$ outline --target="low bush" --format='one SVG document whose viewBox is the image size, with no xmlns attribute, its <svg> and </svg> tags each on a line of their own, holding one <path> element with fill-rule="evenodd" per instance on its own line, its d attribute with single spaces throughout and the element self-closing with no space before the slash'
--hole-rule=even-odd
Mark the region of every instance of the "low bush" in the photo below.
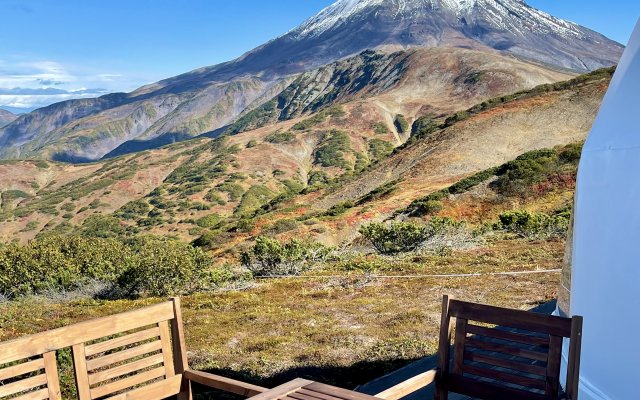
<svg viewBox="0 0 640 400">
<path fill-rule="evenodd" d="M 515 234 L 520 237 L 528 239 L 537 239 L 560 238 L 565 237 L 570 220 L 570 216 L 568 212 L 562 212 L 555 215 L 550 215 L 539 213 L 534 213 L 524 210 L 517 210 L 503 213 L 499 217 L 500 222 L 496 225 L 498 229 L 502 229 Z"/>
<path fill-rule="evenodd" d="M 219 216 L 216 212 L 211 214 L 207 215 L 195 221 L 196 225 L 203 228 L 209 228 L 213 227 L 219 223 L 221 219 L 220 214 Z"/>
<path fill-rule="evenodd" d="M 410 132 L 410 126 L 404 115 L 400 114 L 397 114 L 394 120 L 394 124 L 398 132 L 402 134 Z"/>
<path fill-rule="evenodd" d="M 388 134 L 389 130 L 385 124 L 381 122 L 374 122 L 371 124 L 371 128 L 376 134 L 381 135 Z"/>
<path fill-rule="evenodd" d="M 351 164 L 343 157 L 352 150 L 349 136 L 344 132 L 336 130 L 333 130 L 324 136 L 321 146 L 315 151 L 315 162 L 325 167 L 340 167 L 346 169 L 351 169 Z"/>
<path fill-rule="evenodd" d="M 136 250 L 136 262 L 117 279 L 118 288 L 128 297 L 136 298 L 146 296 L 165 296 L 180 293 L 190 293 L 200 290 L 210 289 L 221 282 L 230 278 L 230 274 L 210 268 L 212 259 L 200 249 L 179 241 L 160 238 L 143 238 L 135 240 L 133 246 Z"/>
<path fill-rule="evenodd" d="M 291 142 L 295 139 L 295 135 L 291 132 L 287 131 L 288 132 L 281 132 L 277 131 L 279 132 L 274 132 L 266 136 L 265 139 L 267 142 L 276 144 L 287 143 Z"/>
<path fill-rule="evenodd" d="M 244 266 L 249 269 L 254 276 L 280 276 L 297 275 L 311 267 L 312 264 L 323 259 L 328 255 L 329 249 L 319 244 L 304 242 L 296 239 L 282 243 L 274 239 L 261 236 L 257 238 L 255 243 L 251 249 L 241 254 L 241 261 Z"/>
<path fill-rule="evenodd" d="M 390 255 L 417 250 L 422 244 L 436 236 L 442 234 L 448 230 L 461 227 L 463 224 L 455 221 L 449 218 L 432 218 L 428 223 L 424 224 L 409 222 L 373 223 L 362 226 L 359 231 L 366 239 L 368 239 L 379 253 Z"/>
<path fill-rule="evenodd" d="M 212 269 L 210 257 L 200 249 L 180 241 L 154 237 L 142 237 L 130 239 L 50 235 L 33 241 L 26 245 L 10 244 L 0 248 L 0 294 L 11 299 L 26 295 L 63 293 L 80 289 L 94 282 L 101 282 L 111 289 L 105 292 L 93 293 L 97 296 L 122 297 L 163 296 L 187 293 L 212 288 L 229 278 L 229 272 Z"/>
</svg>

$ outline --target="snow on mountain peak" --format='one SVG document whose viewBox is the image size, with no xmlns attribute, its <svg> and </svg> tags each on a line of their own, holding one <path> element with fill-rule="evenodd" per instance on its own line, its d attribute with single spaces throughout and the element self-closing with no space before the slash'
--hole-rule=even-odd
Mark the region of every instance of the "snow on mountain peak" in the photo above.
<svg viewBox="0 0 640 400">
<path fill-rule="evenodd" d="M 572 23 L 552 16 L 529 6 L 522 0 L 339 0 L 288 33 L 297 39 L 308 37 L 315 37 L 360 15 L 373 10 L 379 13 L 383 8 L 391 17 L 400 18 L 410 18 L 423 13 L 438 13 L 459 18 L 463 17 L 469 22 L 479 19 L 483 19 L 493 27 L 510 31 L 517 34 L 524 34 L 528 31 L 533 33 L 544 34 L 554 33 L 564 36 L 582 37 L 579 27 Z"/>
</svg>

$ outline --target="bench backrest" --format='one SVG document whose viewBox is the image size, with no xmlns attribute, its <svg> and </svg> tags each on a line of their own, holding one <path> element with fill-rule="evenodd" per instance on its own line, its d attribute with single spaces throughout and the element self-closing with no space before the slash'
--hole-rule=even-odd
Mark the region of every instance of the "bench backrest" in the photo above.
<svg viewBox="0 0 640 400">
<path fill-rule="evenodd" d="M 567 318 L 451 300 L 445 296 L 443 303 L 443 319 L 441 329 L 440 354 L 440 367 L 442 374 L 438 389 L 486 399 L 556 400 L 560 398 L 560 383 L 561 355 L 564 338 L 570 338 L 569 358 L 567 378 L 567 395 L 569 399 L 576 400 L 579 374 L 579 359 L 582 323 L 582 317 Z M 453 342 L 453 355 L 449 360 L 450 334 L 450 318 L 456 318 Z"/>
<path fill-rule="evenodd" d="M 46 399 L 57 400 L 61 399 L 57 368 L 55 351 L 51 351 L 39 354 L 21 353 L 19 355 L 9 352 L 5 353 L 0 346 L 0 365 L 4 365 L 4 368 L 0 369 L 0 381 L 2 384 L 0 387 L 0 399 L 9 398 L 11 395 L 18 399 L 27 399 L 42 400 Z"/>
<path fill-rule="evenodd" d="M 55 354 L 56 350 L 71 347 L 72 351 L 78 397 L 80 400 L 107 399 L 149 399 L 163 399 L 180 393 L 185 390 L 181 374 L 188 369 L 179 299 L 175 298 L 169 301 L 137 310 L 92 320 L 0 344 L 0 365 L 25 359 L 30 361 L 0 370 L 0 379 L 40 370 L 44 370 L 43 374 L 28 377 L 0 387 L 0 399 L 11 394 L 24 392 L 25 399 L 60 399 Z"/>
</svg>

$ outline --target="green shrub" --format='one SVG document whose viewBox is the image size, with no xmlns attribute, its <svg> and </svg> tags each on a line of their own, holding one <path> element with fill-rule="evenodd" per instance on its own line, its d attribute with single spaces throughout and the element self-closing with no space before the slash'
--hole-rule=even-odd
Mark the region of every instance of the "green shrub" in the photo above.
<svg viewBox="0 0 640 400">
<path fill-rule="evenodd" d="M 242 264 L 251 271 L 254 276 L 278 276 L 297 275 L 309 268 L 314 261 L 318 261 L 325 258 L 329 252 L 326 247 L 316 244 L 307 243 L 297 240 L 293 240 L 283 243 L 276 240 L 261 236 L 257 238 L 253 247 L 248 251 L 242 253 L 241 258 Z"/>
<path fill-rule="evenodd" d="M 243 196 L 235 210 L 235 213 L 239 215 L 246 215 L 257 210 L 264 205 L 268 203 L 271 199 L 275 197 L 275 193 L 263 185 L 252 185 Z"/>
<path fill-rule="evenodd" d="M 385 124 L 381 122 L 373 122 L 371 125 L 371 129 L 377 134 L 381 135 L 388 134 L 389 130 Z"/>
<path fill-rule="evenodd" d="M 379 139 L 372 139 L 368 142 L 369 150 L 369 154 L 372 160 L 379 161 L 387 157 L 392 153 L 394 148 L 393 144 L 387 141 Z"/>
<path fill-rule="evenodd" d="M 219 223 L 221 219 L 220 215 L 216 214 L 217 213 L 213 213 L 208 215 L 207 215 L 197 220 L 196 221 L 196 225 L 203 228 L 209 228 L 213 227 Z"/>
<path fill-rule="evenodd" d="M 122 224 L 118 218 L 109 215 L 95 214 L 88 217 L 83 223 L 78 232 L 81 236 L 100 238 L 116 238 L 124 236 L 129 233 L 126 226 Z"/>
<path fill-rule="evenodd" d="M 287 131 L 285 132 L 274 132 L 266 136 L 265 139 L 267 142 L 276 144 L 287 143 L 291 142 L 295 139 L 295 135 L 291 132 Z"/>
<path fill-rule="evenodd" d="M 234 202 L 239 200 L 245 192 L 244 188 L 240 185 L 236 183 L 229 182 L 225 182 L 217 186 L 217 190 L 228 193 L 230 201 Z"/>
<path fill-rule="evenodd" d="M 341 215 L 348 211 L 350 209 L 354 207 L 355 205 L 353 201 L 347 201 L 336 204 L 328 209 L 323 215 L 333 217 Z"/>
<path fill-rule="evenodd" d="M 343 157 L 351 151 L 350 143 L 350 139 L 347 133 L 337 130 L 333 130 L 328 133 L 324 137 L 320 147 L 315 151 L 315 162 L 325 167 L 340 167 L 346 169 L 350 169 L 351 167 L 350 163 Z"/>
<path fill-rule="evenodd" d="M 257 142 L 255 139 L 253 139 L 248 142 L 247 141 L 246 148 L 251 148 L 256 147 L 258 143 Z"/>
<path fill-rule="evenodd" d="M 570 220 L 568 213 L 562 213 L 550 216 L 546 214 L 534 213 L 524 210 L 518 210 L 504 213 L 499 216 L 500 222 L 498 227 L 507 231 L 515 234 L 523 238 L 531 239 L 554 238 L 561 238 L 565 236 Z"/>
<path fill-rule="evenodd" d="M 208 201 L 219 205 L 225 205 L 226 201 L 220 196 L 218 191 L 216 189 L 212 189 L 207 192 L 207 193 L 204 198 Z"/>
<path fill-rule="evenodd" d="M 61 210 L 71 212 L 69 211 L 73 211 L 75 209 L 75 205 L 72 203 L 65 203 L 61 208 Z"/>
<path fill-rule="evenodd" d="M 410 126 L 404 115 L 400 114 L 397 114 L 394 120 L 394 124 L 398 132 L 402 134 L 410 132 Z"/>
<path fill-rule="evenodd" d="M 40 160 L 35 163 L 36 167 L 41 169 L 45 169 L 49 168 L 49 164 L 45 161 L 44 160 Z"/>
<path fill-rule="evenodd" d="M 441 234 L 451 228 L 457 228 L 462 224 L 449 218 L 433 218 L 426 224 L 420 224 L 409 222 L 373 223 L 362 226 L 359 231 L 381 254 L 394 254 L 415 251 L 421 244 L 437 235 Z"/>
<path fill-rule="evenodd" d="M 278 234 L 293 230 L 299 226 L 299 222 L 294 219 L 278 219 L 265 230 L 266 233 L 274 234 Z"/>
<path fill-rule="evenodd" d="M 412 136 L 419 138 L 425 137 L 436 131 L 440 126 L 438 122 L 436 121 L 434 116 L 430 114 L 431 115 L 422 116 L 415 120 L 412 126 L 411 131 Z"/>
<path fill-rule="evenodd" d="M 119 287 L 123 290 L 127 297 L 158 296 L 163 296 L 192 293 L 199 290 L 209 289 L 220 283 L 221 277 L 218 272 L 211 270 L 212 259 L 200 249 L 179 241 L 156 238 L 139 238 L 133 244 L 138 260 L 132 267 L 127 269 L 117 280 Z"/>
<path fill-rule="evenodd" d="M 120 241 L 113 239 L 51 236 L 43 239 L 34 240 L 27 245 L 11 244 L 0 249 L 0 292 L 9 298 L 13 298 L 26 295 L 73 290 L 82 286 L 93 280 L 112 281 L 123 271 L 132 265 L 134 254 Z"/>
</svg>

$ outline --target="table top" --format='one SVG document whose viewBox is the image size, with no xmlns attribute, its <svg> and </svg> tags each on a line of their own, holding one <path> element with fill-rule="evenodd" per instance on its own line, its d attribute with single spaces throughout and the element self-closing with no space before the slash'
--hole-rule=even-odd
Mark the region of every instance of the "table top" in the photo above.
<svg viewBox="0 0 640 400">
<path fill-rule="evenodd" d="M 376 397 L 361 393 L 304 379 L 298 378 L 249 398 L 249 400 L 381 400 Z"/>
</svg>

